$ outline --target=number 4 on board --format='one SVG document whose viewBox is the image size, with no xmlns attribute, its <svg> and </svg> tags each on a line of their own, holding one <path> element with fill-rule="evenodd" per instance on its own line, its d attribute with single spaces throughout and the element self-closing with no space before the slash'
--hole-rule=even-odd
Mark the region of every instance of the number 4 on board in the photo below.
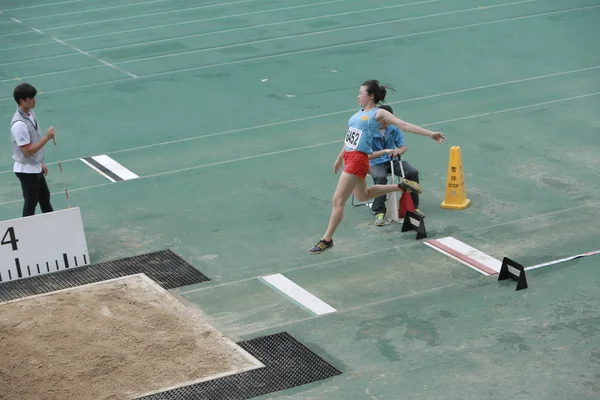
<svg viewBox="0 0 600 400">
<path fill-rule="evenodd" d="M 6 245 L 11 244 L 12 246 L 12 250 L 14 251 L 18 250 L 17 245 L 18 240 L 16 238 L 13 227 L 9 227 L 5 233 L 0 244 L 2 245 Z"/>
</svg>

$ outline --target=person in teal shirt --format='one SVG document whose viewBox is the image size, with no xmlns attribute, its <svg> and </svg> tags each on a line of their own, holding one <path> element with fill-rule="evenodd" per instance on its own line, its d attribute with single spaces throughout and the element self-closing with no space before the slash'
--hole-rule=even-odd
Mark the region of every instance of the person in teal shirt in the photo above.
<svg viewBox="0 0 600 400">
<path fill-rule="evenodd" d="M 370 160 L 370 164 L 369 173 L 376 185 L 383 185 L 387 184 L 387 175 L 391 173 L 391 165 L 390 160 L 394 158 L 394 172 L 396 176 L 402 178 L 402 170 L 399 165 L 401 161 L 404 172 L 404 177 L 410 181 L 420 183 L 419 178 L 419 171 L 405 160 L 401 160 L 401 156 L 407 151 L 402 131 L 396 126 L 383 123 L 378 132 L 374 135 L 371 146 L 373 153 Z M 375 198 L 371 208 L 376 217 L 374 223 L 377 226 L 385 226 L 386 202 L 387 195 L 382 195 Z M 425 216 L 419 209 L 419 193 L 411 190 L 410 194 L 417 213 L 422 216 Z M 392 108 L 388 105 L 380 105 L 379 108 L 387 111 L 393 114 Z"/>
</svg>

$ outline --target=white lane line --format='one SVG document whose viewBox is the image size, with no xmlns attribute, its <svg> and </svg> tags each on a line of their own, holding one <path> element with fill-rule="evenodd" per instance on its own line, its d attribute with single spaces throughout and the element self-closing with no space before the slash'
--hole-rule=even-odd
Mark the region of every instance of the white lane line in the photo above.
<svg viewBox="0 0 600 400">
<path fill-rule="evenodd" d="M 205 164 L 176 170 L 168 171 L 142 176 L 139 179 L 151 178 L 171 174 L 232 163 L 240 162 L 252 159 L 256 159 L 270 156 L 298 151 L 312 148 L 316 148 L 343 142 L 343 140 L 337 140 L 328 142 L 319 143 L 312 145 L 282 150 L 261 154 Z M 469 116 L 462 117 L 449 120 L 425 124 L 421 126 L 430 126 L 481 117 L 530 108 L 584 98 L 600 95 L 600 92 L 593 93 L 556 100 L 519 107 L 495 111 Z M 82 191 L 110 185 L 105 183 L 81 188 L 70 189 L 70 192 Z M 22 200 L 14 200 L 0 203 L 0 206 L 22 202 Z M 64 192 L 58 192 L 51 195 L 61 194 Z"/>
<path fill-rule="evenodd" d="M 3 11 L 7 11 L 7 12 L 20 10 L 36 8 L 52 6 L 64 4 L 76 3 L 84 1 L 85 0 L 71 0 L 69 1 L 57 2 L 37 5 L 20 7 L 1 10 Z"/>
<path fill-rule="evenodd" d="M 424 1 L 381 7 L 364 9 L 333 14 L 323 15 L 293 20 L 275 22 L 249 26 L 201 33 L 143 42 L 138 42 L 130 44 L 87 50 L 92 53 L 131 47 L 135 47 L 184 39 L 216 35 L 252 29 L 256 29 L 281 25 L 287 25 L 296 23 L 362 13 L 382 11 L 390 9 L 441 1 L 439 0 L 428 0 Z M 216 19 L 232 18 L 255 13 L 254 12 L 235 15 L 216 17 L 184 22 L 160 25 L 121 31 L 116 31 L 93 35 L 63 39 L 68 42 L 110 35 L 115 35 L 173 26 L 210 21 Z M 0 48 L 0 51 L 21 49 L 27 47 L 40 46 L 47 43 L 37 43 L 7 48 Z M 19 61 L 13 63 L 36 61 L 66 56 L 68 55 L 57 55 L 45 57 Z M 293 8 L 306 7 L 307 5 L 287 7 L 269 11 L 276 11 L 286 10 Z M 6 63 L 0 65 L 7 65 Z"/>
<path fill-rule="evenodd" d="M 48 35 L 42 31 L 23 22 L 13 17 L 10 17 L 11 20 L 28 28 L 31 30 L 44 36 L 48 36 L 56 42 L 64 45 L 103 64 L 108 67 L 113 68 L 121 72 L 126 74 L 132 78 L 137 78 L 139 77 L 119 67 L 96 57 L 80 49 L 50 35 Z M 86 67 L 82 69 L 89 69 L 89 67 Z"/>
<path fill-rule="evenodd" d="M 115 154 L 174 144 L 188 141 L 197 140 L 218 136 L 277 126 L 333 116 L 356 111 L 353 109 L 348 109 L 339 111 L 277 122 L 248 127 L 241 128 L 179 139 L 112 151 L 108 154 Z M 469 88 L 423 96 L 407 99 L 389 102 L 391 105 L 408 103 L 416 101 L 426 100 L 491 88 L 537 80 L 600 69 L 600 65 L 590 67 L 537 76 L 473 87 Z M 477 117 L 482 115 L 460 117 L 452 120 L 437 122 L 440 123 L 453 122 L 462 118 L 469 119 Z M 79 160 L 78 158 L 64 160 L 63 163 Z M 0 173 L 12 173 L 12 170 L 0 171 Z M 483 115 L 491 115 L 488 113 L 484 113 Z M 50 163 L 46 165 L 52 165 L 56 163 Z M 438 124 L 436 123 L 431 123 L 427 125 Z M 523 106 L 527 108 L 532 106 Z M 506 112 L 502 110 L 498 112 Z"/>
<path fill-rule="evenodd" d="M 114 22 L 141 18 L 161 16 L 169 14 L 188 12 L 208 8 L 219 7 L 259 1 L 260 0 L 241 0 L 238 1 L 223 3 L 199 6 L 158 12 L 117 18 L 96 21 L 92 21 L 46 28 L 47 31 L 52 31 L 76 27 L 110 23 Z M 348 0 L 331 0 L 324 3 L 344 2 Z M 4 36 L 13 36 L 18 35 L 18 33 L 11 33 Z M 269 10 L 265 10 L 261 12 L 269 12 Z M 309 5 L 302 5 L 305 7 Z M 300 5 L 295 7 L 301 7 Z"/>
<path fill-rule="evenodd" d="M 461 232 L 465 234 L 488 230 L 496 228 L 528 221 L 534 221 L 540 218 L 562 214 L 590 207 L 596 207 L 600 205 L 600 201 L 563 209 L 561 209 L 528 217 L 505 221 L 497 224 L 471 229 Z M 294 272 L 296 271 L 349 261 L 390 251 L 389 247 L 370 251 L 359 254 L 323 261 L 291 268 L 280 272 L 283 273 Z M 179 294 L 183 295 L 206 290 L 238 284 L 260 278 L 260 275 L 236 280 L 203 286 L 198 288 L 180 291 Z M 417 245 L 419 242 L 410 242 L 394 246 L 393 249 L 397 250 Z M 399 298 L 405 297 L 401 295 Z"/>
<path fill-rule="evenodd" d="M 574 260 L 575 259 L 586 257 L 598 254 L 600 254 L 600 250 L 594 250 L 596 251 L 592 251 L 572 256 L 543 263 L 534 265 L 527 267 L 524 268 L 525 271 L 527 271 L 557 264 L 565 262 Z"/>
<path fill-rule="evenodd" d="M 251 41 L 234 44 L 211 47 L 202 49 L 198 49 L 181 52 L 154 56 L 129 60 L 119 62 L 118 64 L 124 64 L 149 60 L 172 57 L 202 52 L 219 50 L 242 46 L 250 45 L 297 38 L 324 34 L 349 30 L 365 29 L 370 27 L 422 19 L 476 11 L 482 11 L 477 7 L 475 8 L 465 9 L 447 12 L 414 17 L 404 18 L 386 21 L 382 21 L 338 28 L 315 31 L 272 38 Z M 522 0 L 516 2 L 500 4 L 493 6 L 489 6 L 489 8 L 503 7 L 526 3 L 534 2 L 540 0 Z M 427 34 L 430 32 L 421 32 L 416 34 Z M 405 35 L 394 37 L 397 38 L 405 37 Z M 376 39 L 374 41 L 385 40 L 383 39 Z M 315 49 L 310 49 L 310 51 L 315 51 Z M 369 40 L 365 42 L 370 42 L 373 40 Z M 329 47 L 319 49 L 328 49 Z M 364 42 L 355 42 L 358 43 L 366 43 Z M 339 46 L 335 44 L 333 47 Z M 386 41 L 390 38 L 385 38 Z M 410 36 L 415 34 L 408 34 Z"/>
<path fill-rule="evenodd" d="M 248 62 L 258 61 L 299 54 L 351 46 L 368 43 L 391 40 L 399 38 L 423 35 L 447 31 L 451 31 L 480 26 L 514 21 L 529 18 L 551 15 L 600 7 L 600 5 L 593 6 L 552 12 L 551 12 L 511 18 L 468 25 L 442 29 L 433 31 L 428 31 L 364 41 L 323 47 L 291 52 L 234 61 L 176 70 L 168 71 L 140 76 L 139 79 L 155 77 L 178 73 L 194 71 L 202 69 L 221 67 L 229 65 L 240 64 Z M 54 93 L 71 90 L 110 84 L 123 81 L 122 79 L 91 84 L 65 88 L 48 91 L 44 93 Z M 11 96 L 6 98 L 0 98 L 0 101 L 6 101 L 13 100 Z M 63 73 L 77 71 L 78 69 L 61 71 Z M 529 1 L 539 1 L 537 0 L 526 0 Z"/>
<path fill-rule="evenodd" d="M 72 15 L 102 11 L 120 8 L 130 7 L 169 1 L 171 0 L 152 0 L 152 1 L 112 6 L 100 8 L 85 10 L 74 11 L 65 13 L 57 14 L 44 15 L 35 17 L 25 18 L 20 19 L 23 21 L 27 21 L 43 19 L 61 17 Z M 11 23 L 7 21 L 5 22 L 0 22 L 0 25 L 9 23 Z M 5 11 L 11 11 L 9 10 L 2 10 Z"/>
</svg>

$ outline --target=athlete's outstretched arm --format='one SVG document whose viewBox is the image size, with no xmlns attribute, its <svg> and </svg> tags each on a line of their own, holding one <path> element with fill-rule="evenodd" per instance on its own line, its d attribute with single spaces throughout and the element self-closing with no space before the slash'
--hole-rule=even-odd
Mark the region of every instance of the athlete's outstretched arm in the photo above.
<svg viewBox="0 0 600 400">
<path fill-rule="evenodd" d="M 382 122 L 395 126 L 404 131 L 429 137 L 435 140 L 437 142 L 441 144 L 442 140 L 447 141 L 443 133 L 438 132 L 434 132 L 418 126 L 407 122 L 400 119 L 386 110 L 378 109 L 376 116 L 376 120 L 381 123 Z"/>
</svg>

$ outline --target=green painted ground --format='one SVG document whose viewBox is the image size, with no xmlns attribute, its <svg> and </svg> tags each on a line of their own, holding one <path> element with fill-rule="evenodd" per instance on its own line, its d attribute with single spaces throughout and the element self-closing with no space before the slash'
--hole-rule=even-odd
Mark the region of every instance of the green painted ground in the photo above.
<svg viewBox="0 0 600 400">
<path fill-rule="evenodd" d="M 202 309 L 213 324 L 235 341 L 287 330 L 345 372 L 340 377 L 265 397 L 293 399 L 532 399 L 597 398 L 600 394 L 600 334 L 599 259 L 593 257 L 529 272 L 529 289 L 515 293 L 513 283 L 498 283 L 421 244 L 397 225 L 375 228 L 369 209 L 348 207 L 333 250 L 316 257 L 305 252 L 325 231 L 337 177 L 331 172 L 361 82 L 374 77 L 398 89 L 388 100 L 401 118 L 447 133 L 449 144 L 438 147 L 433 141 L 407 134 L 408 160 L 420 170 L 424 191 L 421 203 L 430 238 L 452 236 L 499 259 L 506 256 L 530 265 L 598 249 L 600 119 L 600 52 L 591 51 L 600 39 L 598 0 L 474 1 L 310 1 L 261 0 L 215 5 L 177 1 L 137 5 L 114 1 L 68 3 L 14 10 L 14 2 L 0 0 L 0 119 L 8 122 L 16 107 L 11 97 L 17 76 L 41 89 L 36 111 L 43 126 L 55 125 L 63 173 L 56 166 L 57 148 L 47 147 L 54 207 L 67 208 L 62 183 L 68 188 L 72 204 L 81 208 L 92 262 L 96 263 L 171 247 L 213 280 L 178 290 Z M 339 310 L 317 318 L 263 283 L 258 277 L 279 272 Z M 465 211 L 442 210 L 449 149 L 453 144 L 461 147 L 467 190 L 472 205 Z M 20 188 L 12 170 L 9 136 L 0 150 L 0 219 L 18 218 L 22 205 Z M 141 177 L 133 181 L 111 183 L 78 159 L 106 153 Z M 52 39 L 52 35 L 116 66 L 111 68 Z M 45 32 L 44 36 L 9 20 L 10 16 Z"/>
</svg>

